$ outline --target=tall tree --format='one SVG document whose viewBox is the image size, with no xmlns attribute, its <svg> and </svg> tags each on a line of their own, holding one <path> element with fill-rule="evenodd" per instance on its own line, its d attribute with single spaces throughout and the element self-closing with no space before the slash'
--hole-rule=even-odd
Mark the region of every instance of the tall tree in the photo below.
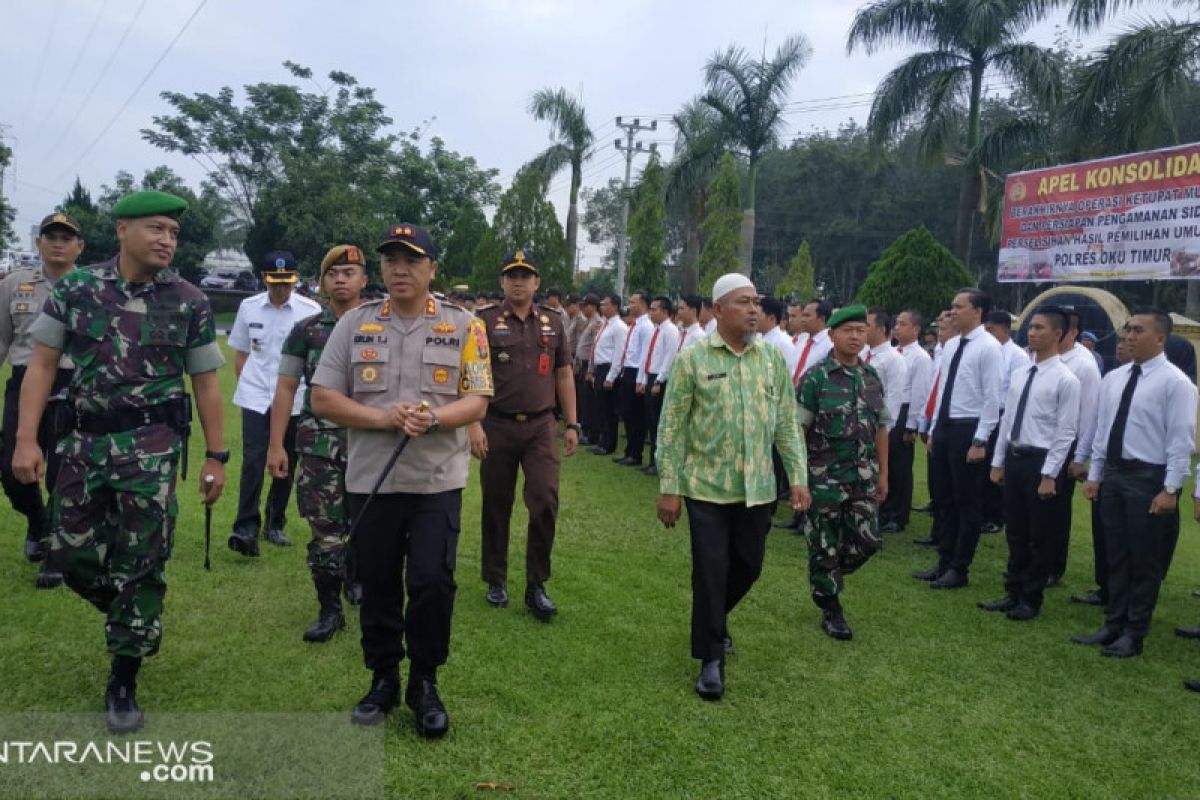
<svg viewBox="0 0 1200 800">
<path fill-rule="evenodd" d="M 705 239 L 698 263 L 700 278 L 699 288 L 702 293 L 709 294 L 715 281 L 723 274 L 739 269 L 740 228 L 743 216 L 740 199 L 739 180 L 736 164 L 732 155 L 727 152 L 723 157 L 708 191 L 708 199 L 702 230 Z"/>
<path fill-rule="evenodd" d="M 949 158 L 962 165 L 954 251 L 964 263 L 969 261 L 972 231 L 979 201 L 981 164 L 979 151 L 985 77 L 990 70 L 1030 96 L 1052 104 L 1062 97 L 1061 66 L 1052 49 L 1021 41 L 1021 37 L 1046 14 L 1050 0 L 878 0 L 858 11 L 847 38 L 848 53 L 861 45 L 869 54 L 888 44 L 898 43 L 930 48 L 908 57 L 884 78 L 875 93 L 868 124 L 878 141 L 890 141 L 914 120 L 919 125 L 921 150 L 928 158 Z"/>
<path fill-rule="evenodd" d="M 517 174 L 511 188 L 501 196 L 491 228 L 483 238 L 476 252 L 474 269 L 471 274 L 472 288 L 490 290 L 498 287 L 500 266 L 505 253 L 521 248 L 538 264 L 542 285 L 569 289 L 574 284 L 571 263 L 568 257 L 562 230 L 553 206 L 547 197 L 548 179 L 536 169 L 526 167 Z"/>
<path fill-rule="evenodd" d="M 754 242 L 756 185 L 760 158 L 767 149 L 777 144 L 783 123 L 782 110 L 792 81 L 811 56 L 812 48 L 804 36 L 798 34 L 786 38 L 769 61 L 764 53 L 760 60 L 752 59 L 743 48 L 735 46 L 711 56 L 705 68 L 707 91 L 702 100 L 720 116 L 728 141 L 743 152 L 748 162 L 745 202 L 740 237 L 740 271 L 750 276 Z"/>
<path fill-rule="evenodd" d="M 603 266 L 615 269 L 617 258 L 618 241 L 623 232 L 621 224 L 624 199 L 624 186 L 621 178 L 610 178 L 605 185 L 598 188 L 585 188 L 580 191 L 584 206 L 582 223 L 590 242 L 606 247 Z"/>
<path fill-rule="evenodd" d="M 629 222 L 629 232 L 631 247 L 627 280 L 628 285 L 643 288 L 647 291 L 660 293 L 666 290 L 667 284 L 666 268 L 665 205 L 665 171 L 656 152 L 652 153 L 636 188 L 634 210 Z"/>
<path fill-rule="evenodd" d="M 775 288 L 776 297 L 800 300 L 807 300 L 817 296 L 815 282 L 815 270 L 808 241 L 804 240 L 801 244 L 796 253 L 789 262 L 786 276 Z"/>
<path fill-rule="evenodd" d="M 971 276 L 959 261 L 922 226 L 904 234 L 885 250 L 878 260 L 870 266 L 868 277 L 859 290 L 856 300 L 870 306 L 879 306 L 897 311 L 908 308 L 914 308 L 920 311 L 925 319 L 934 319 L 941 310 L 948 307 L 956 292 L 962 287 L 972 285 Z"/>
<path fill-rule="evenodd" d="M 487 220 L 479 206 L 474 203 L 468 203 L 463 206 L 453 224 L 453 229 L 442 250 L 439 274 L 446 281 L 452 281 L 462 278 L 468 278 L 473 270 L 475 253 L 489 230 Z"/>
<path fill-rule="evenodd" d="M 675 156 L 668 169 L 666 195 L 668 205 L 676 208 L 683 219 L 683 293 L 696 294 L 699 283 L 698 265 L 701 246 L 701 226 L 705 213 L 706 191 L 725 151 L 725 136 L 720 117 L 712 107 L 698 99 L 694 99 L 683 106 L 671 119 L 676 129 Z"/>
<path fill-rule="evenodd" d="M 582 181 L 583 164 L 590 157 L 594 135 L 587 122 L 585 110 L 581 102 L 567 93 L 564 88 L 552 89 L 546 88 L 535 92 L 529 100 L 528 110 L 538 121 L 550 121 L 552 144 L 529 163 L 549 179 L 569 165 L 571 171 L 566 234 L 566 245 L 572 264 L 576 256 L 578 225 L 578 197 Z"/>
<path fill-rule="evenodd" d="M 15 216 L 15 209 L 3 195 L 3 180 L 4 174 L 11 163 L 12 150 L 0 141 L 0 246 L 5 246 L 13 239 L 15 233 L 12 226 Z"/>
</svg>

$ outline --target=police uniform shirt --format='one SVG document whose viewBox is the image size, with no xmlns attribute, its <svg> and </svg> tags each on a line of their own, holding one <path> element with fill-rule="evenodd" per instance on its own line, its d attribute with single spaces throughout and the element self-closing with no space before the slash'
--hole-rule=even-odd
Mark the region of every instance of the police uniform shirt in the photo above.
<svg viewBox="0 0 1200 800">
<path fill-rule="evenodd" d="M 648 383 L 648 375 L 656 375 L 655 382 L 661 385 L 666 383 L 679 345 L 681 336 L 678 327 L 668 319 L 656 327 L 651 339 L 653 346 L 652 350 L 648 348 L 647 355 L 639 368 L 637 383 L 642 384 Z"/>
<path fill-rule="evenodd" d="M 293 291 L 287 302 L 279 307 L 273 306 L 266 291 L 245 299 L 240 305 L 228 339 L 230 348 L 249 355 L 241 372 L 233 398 L 233 405 L 262 414 L 268 411 L 273 401 L 283 343 L 295 324 L 321 311 L 321 306 L 316 302 Z M 303 380 L 295 396 L 292 412 L 293 416 L 299 414 L 302 408 L 305 386 Z"/>
<path fill-rule="evenodd" d="M 1010 339 L 1001 345 L 1002 349 L 1003 361 L 999 399 L 1001 412 L 1007 408 L 1006 399 L 1015 373 L 1026 370 L 1032 363 L 1028 354 L 1014 342 Z"/>
<path fill-rule="evenodd" d="M 904 401 L 910 407 L 905 427 L 914 432 L 919 428 L 921 414 L 926 404 L 932 387 L 933 374 L 933 362 L 931 356 L 915 341 L 907 345 L 898 346 L 896 350 L 905 360 L 907 368 Z"/>
<path fill-rule="evenodd" d="M 588 319 L 579 337 L 574 356 L 576 364 L 581 364 L 585 361 L 590 362 L 596 343 L 596 338 L 605 324 L 603 317 L 597 313 Z"/>
<path fill-rule="evenodd" d="M 491 355 L 494 395 L 489 407 L 506 414 L 539 413 L 554 409 L 557 400 L 555 369 L 570 366 L 570 355 L 561 317 L 548 306 L 533 306 L 524 320 L 517 316 L 508 302 L 504 301 L 501 305 L 489 308 L 480 313 L 479 318 L 484 326 Z"/>
<path fill-rule="evenodd" d="M 1109 454 L 1107 450 L 1109 434 L 1125 388 L 1131 377 L 1132 363 L 1116 368 L 1103 378 L 1098 406 L 1099 422 L 1096 428 L 1088 478 L 1093 481 L 1102 480 L 1107 460 L 1120 458 L 1167 466 L 1163 487 L 1181 488 L 1189 474 L 1191 456 L 1194 448 L 1197 405 L 1197 389 L 1183 372 L 1169 362 L 1164 353 L 1140 364 L 1141 373 L 1135 388 L 1126 423 L 1122 452 Z"/>
<path fill-rule="evenodd" d="M 594 347 L 592 362 L 589 368 L 594 374 L 596 364 L 611 365 L 618 359 L 627 334 L 627 326 L 618 314 L 606 319 Z M 597 375 L 596 379 L 600 381 L 613 380 L 608 375 L 603 376 Z"/>
<path fill-rule="evenodd" d="M 1057 476 L 1065 463 L 1071 446 L 1078 432 L 1081 384 L 1057 355 L 1043 361 L 1028 365 L 1014 375 L 1006 400 L 1006 413 L 1001 422 L 992 467 L 1004 467 L 1008 448 L 1013 445 L 1046 449 L 1047 453 L 1040 471 L 1041 476 Z M 1020 404 L 1020 398 L 1030 380 L 1032 381 L 1023 414 L 1019 437 L 1013 442 L 1012 434 Z"/>
<path fill-rule="evenodd" d="M 1098 404 L 1101 391 L 1102 375 L 1090 353 L 1083 346 L 1076 343 L 1073 348 L 1061 356 L 1063 364 L 1074 374 L 1081 384 L 1081 404 L 1074 463 L 1082 464 L 1088 460 L 1094 445 L 1098 422 Z"/>
<path fill-rule="evenodd" d="M 414 319 L 404 319 L 392 314 L 390 300 L 370 301 L 344 313 L 330 336 L 313 377 L 313 384 L 336 391 L 366 406 L 386 410 L 399 403 L 415 405 L 424 400 L 435 410 L 466 395 L 492 396 L 493 390 L 486 334 L 482 323 L 466 309 L 429 297 L 423 314 Z M 464 488 L 467 481 L 469 455 L 465 426 L 453 430 L 439 431 L 413 438 L 379 490 L 383 493 L 431 494 Z M 347 492 L 369 494 L 401 435 L 398 431 L 348 429 Z"/>
<path fill-rule="evenodd" d="M 32 353 L 34 343 L 30 334 L 30 328 L 45 304 L 57 280 L 46 275 L 39 269 L 19 269 L 10 273 L 0 282 L 0 365 L 7 359 L 14 366 L 27 366 Z M 71 369 L 70 357 L 63 356 L 59 364 L 60 368 Z"/>
<path fill-rule="evenodd" d="M 999 422 L 999 392 L 1003 363 L 1003 351 L 1000 343 L 980 325 L 966 335 L 956 337 L 947 343 L 942 354 L 942 368 L 938 386 L 938 393 L 930 427 L 931 434 L 936 430 L 941 414 L 941 408 L 949 375 L 956 354 L 965 338 L 967 343 L 959 362 L 949 410 L 950 420 L 979 419 L 973 438 L 986 441 Z"/>
<path fill-rule="evenodd" d="M 883 385 L 885 396 L 885 404 L 890 418 L 889 429 L 899 418 L 901 407 L 907 400 L 904 393 L 908 389 L 907 374 L 907 363 L 903 357 L 886 341 L 873 348 L 870 348 L 867 362 L 878 374 Z"/>
<path fill-rule="evenodd" d="M 702 326 L 697 321 L 683 330 L 682 337 L 679 349 L 684 350 L 703 339 L 706 335 Z"/>
</svg>

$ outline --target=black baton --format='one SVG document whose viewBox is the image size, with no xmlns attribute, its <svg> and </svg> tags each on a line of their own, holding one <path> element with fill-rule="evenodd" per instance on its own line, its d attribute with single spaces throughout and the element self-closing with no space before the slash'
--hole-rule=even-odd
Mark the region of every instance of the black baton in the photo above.
<svg viewBox="0 0 1200 800">
<path fill-rule="evenodd" d="M 210 556 L 212 513 L 212 504 L 206 501 L 205 506 L 205 552 L 204 567 L 207 572 L 211 570 Z M 205 476 L 205 483 L 207 487 L 211 487 L 215 480 L 214 476 L 210 474 Z"/>
</svg>

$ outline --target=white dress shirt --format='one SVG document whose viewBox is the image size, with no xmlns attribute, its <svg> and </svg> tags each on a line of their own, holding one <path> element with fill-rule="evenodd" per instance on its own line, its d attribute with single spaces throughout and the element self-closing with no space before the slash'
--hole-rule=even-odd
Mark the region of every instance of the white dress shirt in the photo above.
<svg viewBox="0 0 1200 800">
<path fill-rule="evenodd" d="M 626 339 L 622 344 L 622 350 L 618 352 L 618 358 L 624 352 L 624 358 L 621 364 L 614 363 L 611 368 L 609 380 L 615 380 L 622 370 L 626 368 L 641 369 L 649 343 L 654 331 L 654 326 L 647 313 L 636 318 L 632 329 L 627 331 Z"/>
<path fill-rule="evenodd" d="M 717 322 L 714 316 L 708 323 L 703 326 L 703 330 L 706 335 L 711 333 L 716 330 Z"/>
<path fill-rule="evenodd" d="M 811 368 L 825 359 L 832 350 L 832 342 L 829 336 L 829 330 L 825 328 L 810 337 L 797 352 L 796 362 L 792 369 L 793 384 L 798 384 L 800 379 Z"/>
<path fill-rule="evenodd" d="M 937 396 L 930 426 L 931 434 L 936 430 L 947 383 L 955 355 L 965 339 L 967 343 L 957 369 L 949 414 L 950 419 L 979 419 L 973 440 L 988 440 L 999 421 L 999 389 L 1003 360 L 1001 344 L 980 325 L 967 334 L 956 337 L 947 342 L 942 354 L 942 367 L 937 390 Z"/>
<path fill-rule="evenodd" d="M 648 349 L 647 354 L 639 367 L 637 383 L 645 385 L 648 381 L 648 376 L 652 374 L 656 376 L 655 382 L 659 384 L 665 384 L 667 380 L 680 340 L 680 335 L 678 327 L 668 319 L 653 329 L 650 341 L 653 345 L 652 349 Z"/>
<path fill-rule="evenodd" d="M 588 368 L 594 373 L 596 364 L 610 365 L 620 356 L 620 349 L 623 345 L 627 331 L 627 326 L 618 314 L 606 319 L 605 323 L 597 337 L 594 346 L 592 362 Z M 605 375 L 599 375 L 598 378 L 603 381 L 609 378 Z"/>
<path fill-rule="evenodd" d="M 1039 473 L 1044 477 L 1057 477 L 1065 462 L 1076 436 L 1079 417 L 1081 384 L 1062 362 L 1061 358 L 1056 355 L 1042 362 L 1028 365 L 1014 375 L 1006 400 L 1006 412 L 1002 420 L 992 463 L 992 467 L 1003 467 L 1008 447 L 1014 444 L 1048 450 Z M 1011 441 L 1020 399 L 1026 385 L 1032 378 L 1032 382 L 1024 411 L 1020 434 L 1016 441 Z"/>
<path fill-rule="evenodd" d="M 233 405 L 260 413 L 267 413 L 273 401 L 283 343 L 295 324 L 321 311 L 320 304 L 294 292 L 282 306 L 276 307 L 271 303 L 267 291 L 245 298 L 240 305 L 228 341 L 231 348 L 247 355 L 233 398 Z M 305 386 L 302 378 L 291 410 L 293 417 L 302 411 Z"/>
<path fill-rule="evenodd" d="M 932 357 L 915 341 L 909 344 L 898 346 L 895 350 L 904 357 L 907 367 L 907 385 L 904 402 L 908 404 L 908 416 L 905 427 L 909 430 L 917 430 L 932 387 L 933 371 Z"/>
<path fill-rule="evenodd" d="M 1062 361 L 1081 383 L 1081 405 L 1076 450 L 1073 462 L 1077 464 L 1084 464 L 1091 455 L 1098 422 L 1098 403 L 1101 392 L 1102 375 L 1091 353 L 1076 342 L 1074 348 L 1061 356 Z"/>
<path fill-rule="evenodd" d="M 698 342 L 707 335 L 701 325 L 697 321 L 684 330 L 682 340 L 680 346 L 680 350 L 685 349 Z"/>
<path fill-rule="evenodd" d="M 866 361 L 876 372 L 882 381 L 885 397 L 885 402 L 891 421 L 889 429 L 899 420 L 901 407 L 907 400 L 905 393 L 908 388 L 907 374 L 908 370 L 905 358 L 894 349 L 890 342 L 886 341 L 870 349 Z"/>
<path fill-rule="evenodd" d="M 1002 344 L 1003 361 L 1001 385 L 1001 390 L 999 395 L 1001 411 L 1007 408 L 1006 399 L 1015 373 L 1027 369 L 1032 363 L 1029 355 L 1011 339 Z"/>
<path fill-rule="evenodd" d="M 767 332 L 763 337 L 764 341 L 776 347 L 784 357 L 785 361 L 794 368 L 794 363 L 795 358 L 793 345 L 790 338 L 776 325 Z"/>
<path fill-rule="evenodd" d="M 1195 441 L 1197 390 L 1184 373 L 1167 360 L 1164 353 L 1141 364 L 1141 373 L 1133 395 L 1125 430 L 1122 453 L 1111 454 L 1112 458 L 1136 459 L 1144 462 L 1166 466 L 1164 488 L 1176 489 L 1182 486 L 1188 477 Z M 1111 370 L 1102 380 L 1098 409 L 1099 419 L 1093 443 L 1089 480 L 1102 481 L 1105 464 L 1110 456 L 1107 451 L 1108 437 L 1125 388 L 1130 379 L 1133 363 Z"/>
</svg>

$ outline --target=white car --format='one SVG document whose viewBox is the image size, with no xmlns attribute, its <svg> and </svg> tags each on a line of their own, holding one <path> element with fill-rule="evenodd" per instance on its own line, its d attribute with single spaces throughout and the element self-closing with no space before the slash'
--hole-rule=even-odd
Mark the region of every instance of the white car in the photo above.
<svg viewBox="0 0 1200 800">
<path fill-rule="evenodd" d="M 202 279 L 200 285 L 203 288 L 217 288 L 228 289 L 233 288 L 239 274 L 241 270 L 219 270 Z"/>
</svg>

